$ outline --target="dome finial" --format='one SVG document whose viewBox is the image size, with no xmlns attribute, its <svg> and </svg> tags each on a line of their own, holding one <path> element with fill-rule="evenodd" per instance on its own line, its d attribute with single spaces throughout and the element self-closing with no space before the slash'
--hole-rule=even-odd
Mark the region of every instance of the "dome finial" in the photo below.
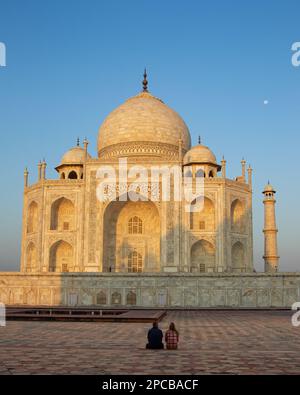
<svg viewBox="0 0 300 395">
<path fill-rule="evenodd" d="M 199 134 L 198 139 L 198 144 L 201 145 L 201 136 Z"/>
<path fill-rule="evenodd" d="M 79 147 L 80 143 L 79 136 L 77 139 L 77 147 Z"/>
<path fill-rule="evenodd" d="M 148 92 L 148 87 L 147 72 L 145 67 L 144 72 L 143 78 L 144 76 L 143 83 L 143 90 L 144 92 Z"/>
</svg>

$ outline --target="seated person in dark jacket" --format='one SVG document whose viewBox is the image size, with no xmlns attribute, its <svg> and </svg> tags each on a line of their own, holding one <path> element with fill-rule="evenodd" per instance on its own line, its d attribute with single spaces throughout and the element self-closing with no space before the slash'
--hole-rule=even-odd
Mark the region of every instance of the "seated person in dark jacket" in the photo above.
<svg viewBox="0 0 300 395">
<path fill-rule="evenodd" d="M 164 347 L 163 342 L 162 344 L 163 337 L 163 333 L 158 327 L 158 323 L 154 321 L 152 329 L 151 328 L 148 332 L 148 343 L 146 346 L 147 349 L 163 349 Z"/>
</svg>

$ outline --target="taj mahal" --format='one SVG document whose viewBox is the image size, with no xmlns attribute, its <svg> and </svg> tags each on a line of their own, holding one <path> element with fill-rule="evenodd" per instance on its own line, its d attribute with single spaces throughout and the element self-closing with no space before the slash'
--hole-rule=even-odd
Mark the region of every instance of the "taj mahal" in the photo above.
<svg viewBox="0 0 300 395">
<path fill-rule="evenodd" d="M 277 231 L 275 211 L 275 189 L 268 183 L 263 190 L 263 201 L 265 212 L 263 235 L 265 242 L 265 273 L 256 273 L 253 259 L 252 198 L 252 176 L 252 168 L 242 159 L 240 173 L 233 179 L 227 178 L 225 157 L 218 161 L 212 150 L 200 142 L 192 147 L 190 132 L 183 119 L 160 99 L 149 93 L 147 76 L 145 72 L 141 92 L 130 98 L 110 113 L 100 126 L 97 143 L 97 157 L 90 156 L 87 139 L 67 151 L 56 166 L 57 179 L 47 179 L 46 161 L 38 162 L 37 181 L 30 185 L 28 169 L 24 173 L 23 219 L 20 273 L 0 273 L 0 301 L 12 305 L 43 305 L 161 307 L 256 307 L 288 307 L 300 296 L 300 274 L 280 272 L 277 245 Z M 153 166 L 179 166 L 183 175 L 191 180 L 191 186 L 201 175 L 204 186 L 203 208 L 199 211 L 185 210 L 187 201 L 161 200 L 161 178 L 155 187 L 159 197 L 156 201 L 141 199 L 134 201 L 122 198 L 127 191 L 118 186 L 116 199 L 112 201 L 100 201 L 97 197 L 97 171 L 100 166 L 110 166 L 119 171 L 119 160 L 126 157 L 128 170 L 140 165 L 147 169 Z M 146 197 L 153 192 L 149 184 L 136 194 Z"/>
</svg>

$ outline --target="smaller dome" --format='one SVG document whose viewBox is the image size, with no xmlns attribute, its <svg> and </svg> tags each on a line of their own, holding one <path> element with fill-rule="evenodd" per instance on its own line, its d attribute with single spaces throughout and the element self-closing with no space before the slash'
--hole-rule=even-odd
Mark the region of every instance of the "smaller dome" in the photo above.
<svg viewBox="0 0 300 395">
<path fill-rule="evenodd" d="M 196 163 L 207 163 L 217 165 L 216 157 L 215 156 L 211 150 L 206 146 L 199 144 L 199 145 L 192 147 L 185 155 L 183 159 L 183 164 L 186 165 Z"/>
<path fill-rule="evenodd" d="M 85 149 L 78 146 L 73 148 L 72 148 L 65 153 L 62 158 L 61 163 L 62 164 L 80 164 L 84 162 L 85 154 Z M 90 159 L 91 157 L 87 152 L 87 158 Z"/>
<path fill-rule="evenodd" d="M 269 183 L 265 186 L 264 190 L 264 194 L 266 192 L 271 192 L 275 193 L 276 192 L 272 185 Z"/>
</svg>

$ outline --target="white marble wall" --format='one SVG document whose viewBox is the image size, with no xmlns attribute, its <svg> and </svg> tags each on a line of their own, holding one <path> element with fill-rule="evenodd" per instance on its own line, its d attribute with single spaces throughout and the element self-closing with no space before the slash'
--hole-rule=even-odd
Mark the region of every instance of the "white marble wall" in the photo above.
<svg viewBox="0 0 300 395">
<path fill-rule="evenodd" d="M 0 273 L 0 302 L 10 305 L 74 305 L 83 306 L 96 305 L 98 293 L 102 291 L 107 295 L 107 306 L 121 307 L 126 305 L 126 296 L 132 290 L 136 295 L 136 307 L 164 307 L 207 308 L 211 307 L 222 308 L 230 307 L 235 308 L 256 308 L 283 307 L 290 308 L 293 303 L 300 300 L 300 273 L 225 274 L 221 273 L 204 274 L 200 275 L 187 273 L 183 274 L 169 274 L 165 273 L 149 274 L 87 273 L 65 274 L 52 273 L 38 274 L 10 273 Z M 120 293 L 122 303 L 117 305 L 112 304 L 112 293 Z"/>
</svg>

